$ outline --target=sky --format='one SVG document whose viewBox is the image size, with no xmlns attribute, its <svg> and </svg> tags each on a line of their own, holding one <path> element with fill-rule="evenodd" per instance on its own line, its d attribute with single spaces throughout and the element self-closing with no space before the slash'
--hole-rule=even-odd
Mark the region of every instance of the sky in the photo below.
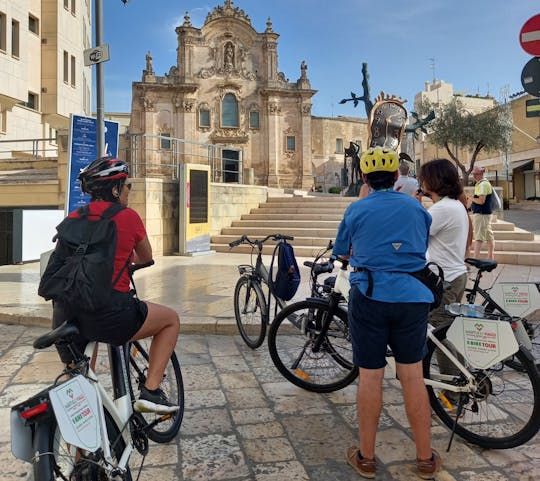
<svg viewBox="0 0 540 481">
<path fill-rule="evenodd" d="M 352 102 L 342 105 L 338 102 L 353 92 L 362 96 L 362 62 L 368 63 L 372 101 L 381 90 L 408 100 L 406 107 L 411 110 L 415 94 L 424 89 L 425 82 L 437 78 L 453 84 L 455 93 L 489 95 L 502 99 L 502 91 L 506 86 L 510 94 L 522 91 L 521 74 L 524 66 L 532 57 L 523 50 L 519 43 L 520 29 L 529 18 L 540 13 L 540 1 L 533 0 L 234 0 L 234 6 L 243 9 L 257 32 L 264 32 L 268 16 L 272 22 L 274 32 L 278 33 L 278 68 L 292 83 L 300 77 L 300 65 L 303 60 L 307 63 L 311 87 L 319 92 L 312 98 L 312 115 L 327 117 L 347 116 L 366 117 L 363 103 L 355 108 Z M 185 13 L 189 12 L 193 27 L 202 28 L 207 14 L 225 0 L 131 0 L 125 5 L 119 0 L 103 0 L 104 42 L 110 45 L 111 60 L 104 64 L 105 80 L 105 112 L 129 112 L 131 108 L 131 86 L 133 81 L 140 81 L 147 51 L 153 55 L 153 68 L 157 75 L 163 76 L 176 62 L 177 39 L 175 28 L 183 23 Z"/>
</svg>

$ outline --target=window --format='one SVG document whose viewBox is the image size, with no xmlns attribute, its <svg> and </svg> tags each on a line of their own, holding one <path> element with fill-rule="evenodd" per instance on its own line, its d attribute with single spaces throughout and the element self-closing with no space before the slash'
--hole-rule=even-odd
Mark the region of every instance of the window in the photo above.
<svg viewBox="0 0 540 481">
<path fill-rule="evenodd" d="M 199 126 L 202 127 L 210 127 L 210 110 L 206 109 L 200 109 L 199 114 Z"/>
<path fill-rule="evenodd" d="M 64 0 L 64 8 L 67 10 L 69 10 L 69 0 Z"/>
<path fill-rule="evenodd" d="M 249 124 L 250 128 L 255 129 L 259 129 L 259 112 L 257 111 L 250 111 L 249 116 Z"/>
<path fill-rule="evenodd" d="M 6 50 L 7 28 L 6 30 L 6 16 L 4 13 L 0 12 L 0 51 L 1 51 L 5 52 Z"/>
<path fill-rule="evenodd" d="M 222 127 L 239 127 L 238 112 L 238 103 L 235 95 L 231 93 L 227 93 L 224 97 L 222 103 Z"/>
<path fill-rule="evenodd" d="M 160 144 L 160 148 L 163 150 L 171 150 L 171 146 L 170 133 L 161 133 Z"/>
<path fill-rule="evenodd" d="M 343 139 L 339 138 L 336 138 L 336 153 L 342 153 L 344 152 L 343 145 Z"/>
<path fill-rule="evenodd" d="M 39 110 L 39 97 L 36 93 L 28 92 L 28 100 L 25 105 L 29 108 L 35 110 Z"/>
<path fill-rule="evenodd" d="M 76 61 L 75 56 L 72 55 L 71 58 L 71 86 L 74 87 L 76 86 Z"/>
<path fill-rule="evenodd" d="M 20 53 L 20 45 L 19 41 L 20 39 L 19 22 L 15 20 L 12 20 L 12 56 L 18 58 Z"/>
<path fill-rule="evenodd" d="M 286 151 L 290 152 L 294 152 L 296 149 L 295 140 L 295 136 L 288 136 L 290 135 L 286 136 Z"/>
<path fill-rule="evenodd" d="M 68 84 L 69 78 L 69 56 L 67 51 L 63 51 L 63 81 Z"/>
<path fill-rule="evenodd" d="M 71 12 L 74 16 L 76 13 L 76 0 L 71 0 Z"/>
<path fill-rule="evenodd" d="M 39 35 L 39 20 L 35 17 L 33 15 L 29 14 L 28 23 L 28 28 L 29 30 L 37 35 Z"/>
</svg>

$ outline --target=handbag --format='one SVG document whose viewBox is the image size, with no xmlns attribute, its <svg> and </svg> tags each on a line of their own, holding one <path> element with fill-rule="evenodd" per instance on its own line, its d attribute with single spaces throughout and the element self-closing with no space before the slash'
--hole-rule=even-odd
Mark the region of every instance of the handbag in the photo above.
<svg viewBox="0 0 540 481">
<path fill-rule="evenodd" d="M 421 271 L 411 272 L 408 273 L 417 279 L 430 289 L 435 300 L 431 303 L 430 310 L 435 309 L 441 305 L 444 289 L 444 274 L 442 268 L 437 264 L 433 262 L 428 262 Z M 430 266 L 433 266 L 437 269 L 438 273 L 431 269 Z"/>
</svg>

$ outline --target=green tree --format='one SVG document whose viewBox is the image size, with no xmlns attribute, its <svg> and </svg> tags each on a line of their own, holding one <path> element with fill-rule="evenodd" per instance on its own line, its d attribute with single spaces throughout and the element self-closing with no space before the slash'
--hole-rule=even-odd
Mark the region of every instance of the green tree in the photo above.
<svg viewBox="0 0 540 481">
<path fill-rule="evenodd" d="M 437 117 L 429 124 L 430 133 L 427 140 L 438 147 L 443 147 L 461 172 L 463 184 L 467 186 L 469 176 L 481 151 L 504 151 L 510 148 L 512 128 L 512 121 L 508 105 L 501 104 L 479 114 L 473 114 L 465 110 L 458 97 L 454 97 L 451 102 L 440 106 L 426 101 L 418 109 L 423 116 L 434 109 Z M 456 154 L 460 148 L 473 151 L 468 167 L 465 159 L 459 159 Z"/>
</svg>

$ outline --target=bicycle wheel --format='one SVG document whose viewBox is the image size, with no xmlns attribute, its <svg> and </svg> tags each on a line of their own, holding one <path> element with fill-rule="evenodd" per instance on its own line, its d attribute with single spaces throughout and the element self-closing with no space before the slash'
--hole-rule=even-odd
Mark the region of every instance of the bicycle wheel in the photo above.
<svg viewBox="0 0 540 481">
<path fill-rule="evenodd" d="M 523 372 L 510 368 L 504 363 L 499 363 L 488 369 L 475 369 L 463 359 L 463 364 L 475 378 L 475 390 L 459 394 L 440 388 L 427 385 L 431 406 L 441 421 L 451 429 L 455 428 L 455 432 L 464 439 L 485 448 L 504 449 L 519 446 L 531 439 L 538 432 L 540 425 L 540 378 L 535 366 L 521 349 L 515 356 L 525 368 Z M 432 341 L 428 341 L 428 353 L 424 360 L 424 375 L 426 380 L 443 381 L 455 386 L 463 386 L 467 385 L 464 375 L 457 370 L 439 367 L 452 362 Z M 449 325 L 438 328 L 433 332 L 436 337 L 452 350 L 452 344 L 445 338 Z M 463 404 L 461 413 L 458 418 L 458 403 Z"/>
<path fill-rule="evenodd" d="M 260 286 L 259 282 L 250 277 L 241 276 L 236 285 L 234 295 L 234 306 L 236 322 L 241 336 L 247 345 L 253 349 L 255 349 L 262 345 L 266 335 L 267 317 L 267 307 L 265 297 Z"/>
<path fill-rule="evenodd" d="M 358 369 L 352 364 L 352 347 L 349 335 L 347 313 L 339 307 L 333 315 L 327 334 L 318 352 L 314 352 L 313 348 L 323 322 L 330 315 L 328 302 L 323 299 L 308 299 L 290 305 L 281 310 L 274 319 L 270 327 L 268 339 L 269 352 L 276 367 L 285 378 L 294 384 L 306 390 L 322 393 L 335 391 L 344 388 L 355 380 L 358 374 Z"/>
<path fill-rule="evenodd" d="M 90 453 L 76 448 L 64 440 L 60 432 L 56 419 L 52 416 L 49 422 L 37 424 L 34 439 L 34 451 L 40 454 L 37 462 L 33 463 L 35 481 L 77 479 L 83 481 L 93 481 L 99 479 L 105 479 L 103 471 L 104 460 L 100 458 L 103 451 L 99 450 L 95 453 Z M 126 446 L 118 428 L 109 413 L 105 411 L 106 426 L 111 448 L 111 453 L 115 462 L 119 460 Z M 133 480 L 128 466 L 125 478 L 126 481 Z"/>
<path fill-rule="evenodd" d="M 183 381 L 180 366 L 176 354 L 173 352 L 166 367 L 160 386 L 170 402 L 177 404 L 180 409 L 174 413 L 165 415 L 153 413 L 137 413 L 144 425 L 152 425 L 152 427 L 145 430 L 149 438 L 158 443 L 166 443 L 172 440 L 177 434 L 181 425 L 185 406 Z M 143 339 L 130 344 L 129 366 L 131 395 L 133 400 L 137 399 L 141 388 L 145 384 L 148 367 L 150 340 Z"/>
</svg>

